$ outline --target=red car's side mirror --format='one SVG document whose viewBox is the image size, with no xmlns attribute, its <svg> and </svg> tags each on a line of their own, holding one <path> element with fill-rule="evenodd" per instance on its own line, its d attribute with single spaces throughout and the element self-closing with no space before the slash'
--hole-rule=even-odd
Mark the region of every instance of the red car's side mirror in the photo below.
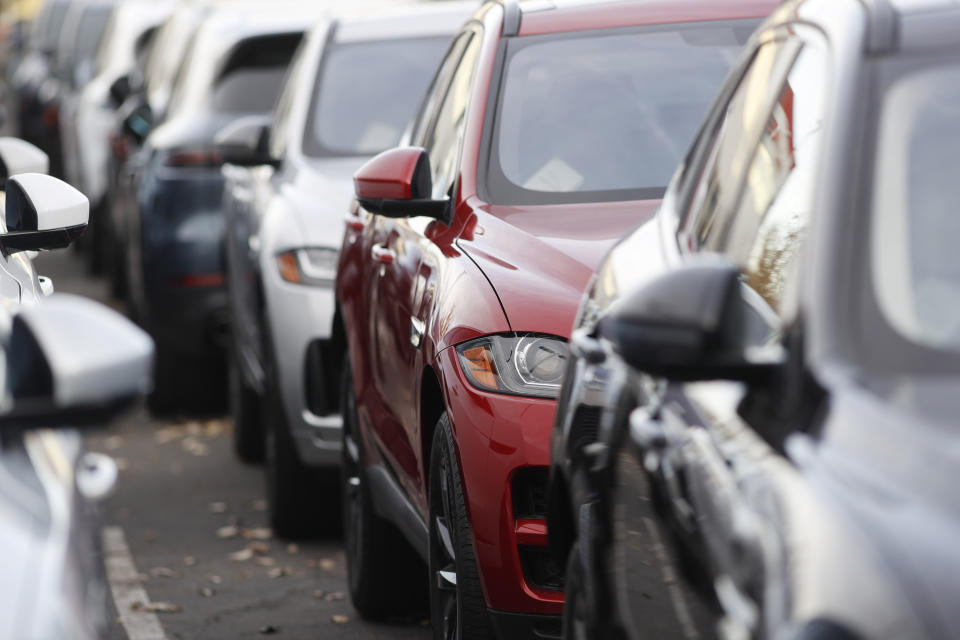
<svg viewBox="0 0 960 640">
<path fill-rule="evenodd" d="M 420 147 L 399 147 L 381 153 L 364 164 L 353 176 L 357 199 L 362 207 L 372 213 L 396 218 L 424 216 L 446 221 L 450 200 L 433 200 L 431 196 L 432 182 L 428 153 Z"/>
</svg>

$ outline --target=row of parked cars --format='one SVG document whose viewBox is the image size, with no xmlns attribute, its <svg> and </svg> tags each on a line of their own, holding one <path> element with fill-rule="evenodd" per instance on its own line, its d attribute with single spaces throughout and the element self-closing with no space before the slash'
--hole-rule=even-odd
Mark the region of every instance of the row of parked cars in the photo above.
<svg viewBox="0 0 960 640">
<path fill-rule="evenodd" d="M 76 134 L 76 183 L 91 199 L 90 265 L 106 267 L 115 291 L 158 345 L 151 409 L 160 412 L 224 398 L 233 417 L 237 456 L 264 465 L 272 527 L 282 537 L 344 530 L 352 605 L 366 618 L 380 620 L 428 612 L 437 638 L 949 638 L 956 627 L 958 510 L 954 490 L 959 271 L 952 252 L 950 207 L 958 197 L 951 152 L 959 142 L 960 9 L 950 0 L 662 0 L 380 4 L 232 2 L 115 1 L 99 47 L 97 74 L 80 91 L 77 110 L 58 108 L 65 159 Z M 62 3 L 94 10 L 103 0 L 48 0 L 51 14 Z"/>
</svg>

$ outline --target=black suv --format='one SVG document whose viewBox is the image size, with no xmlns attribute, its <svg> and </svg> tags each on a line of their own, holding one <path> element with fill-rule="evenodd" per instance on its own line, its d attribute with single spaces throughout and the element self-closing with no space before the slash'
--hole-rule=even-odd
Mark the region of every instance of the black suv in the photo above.
<svg viewBox="0 0 960 640">
<path fill-rule="evenodd" d="M 566 637 L 885 638 L 948 638 L 960 627 L 960 546 L 960 440 L 955 432 L 960 403 L 960 263 L 955 252 L 960 192 L 956 156 L 960 138 L 960 5 L 948 0 L 811 0 L 786 3 L 757 31 L 727 81 L 654 217 L 621 241 L 602 265 L 582 304 L 571 343 L 573 353 L 560 399 L 553 443 L 548 518 L 551 546 L 567 565 Z"/>
</svg>

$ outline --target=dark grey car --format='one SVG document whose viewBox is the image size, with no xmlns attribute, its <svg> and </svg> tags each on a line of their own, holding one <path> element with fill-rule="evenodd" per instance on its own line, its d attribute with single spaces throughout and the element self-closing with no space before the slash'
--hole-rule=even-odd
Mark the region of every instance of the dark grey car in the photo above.
<svg viewBox="0 0 960 640">
<path fill-rule="evenodd" d="M 960 404 L 960 265 L 955 256 L 956 204 L 960 196 L 955 157 L 960 141 L 960 8 L 955 2 L 809 0 L 785 3 L 757 33 L 723 89 L 655 217 L 621 242 L 604 262 L 584 300 L 573 336 L 571 362 L 557 413 L 549 502 L 550 542 L 567 563 L 566 637 L 883 638 L 952 638 L 960 626 L 958 465 L 960 454 L 955 428 Z"/>
</svg>

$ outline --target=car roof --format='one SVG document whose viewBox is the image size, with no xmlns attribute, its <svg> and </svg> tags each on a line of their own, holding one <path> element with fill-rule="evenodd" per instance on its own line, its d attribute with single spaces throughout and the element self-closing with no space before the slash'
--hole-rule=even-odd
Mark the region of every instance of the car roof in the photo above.
<svg viewBox="0 0 960 640">
<path fill-rule="evenodd" d="M 383 39 L 397 39 L 407 37 L 439 35 L 450 35 L 456 32 L 477 8 L 477 0 L 462 0 L 449 2 L 418 4 L 401 6 L 368 8 L 357 10 L 353 9 L 335 14 L 338 23 L 336 38 L 338 42 Z"/>
<path fill-rule="evenodd" d="M 545 0 L 522 0 L 517 3 L 520 15 L 519 36 L 535 35 L 547 33 L 644 25 L 729 19 L 766 17 L 780 4 L 779 0 Z M 509 13 L 511 2 L 506 2 Z"/>
</svg>

